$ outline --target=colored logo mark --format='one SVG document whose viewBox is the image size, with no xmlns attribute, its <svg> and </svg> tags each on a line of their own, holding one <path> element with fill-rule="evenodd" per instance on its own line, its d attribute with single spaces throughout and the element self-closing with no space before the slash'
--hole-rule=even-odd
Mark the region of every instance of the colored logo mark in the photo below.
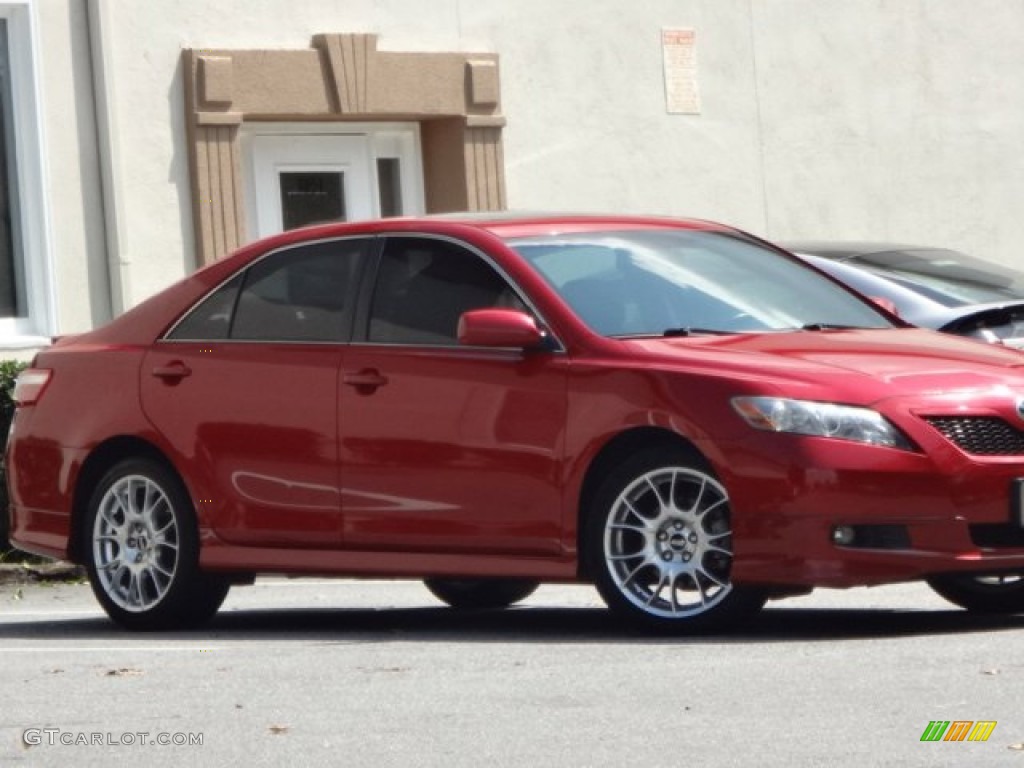
<svg viewBox="0 0 1024 768">
<path fill-rule="evenodd" d="M 921 736 L 920 741 L 988 741 L 998 721 L 930 721 Z"/>
</svg>

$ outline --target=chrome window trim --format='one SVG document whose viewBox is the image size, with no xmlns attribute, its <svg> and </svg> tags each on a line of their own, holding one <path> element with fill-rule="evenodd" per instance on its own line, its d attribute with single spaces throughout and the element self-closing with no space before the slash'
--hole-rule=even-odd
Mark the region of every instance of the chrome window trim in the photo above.
<svg viewBox="0 0 1024 768">
<path fill-rule="evenodd" d="M 274 340 L 252 339 L 168 339 L 162 338 L 157 340 L 157 343 L 176 344 L 229 344 L 233 345 L 244 344 L 256 344 L 263 345 L 272 344 L 276 345 L 327 346 L 347 346 L 349 342 L 334 341 Z"/>
</svg>

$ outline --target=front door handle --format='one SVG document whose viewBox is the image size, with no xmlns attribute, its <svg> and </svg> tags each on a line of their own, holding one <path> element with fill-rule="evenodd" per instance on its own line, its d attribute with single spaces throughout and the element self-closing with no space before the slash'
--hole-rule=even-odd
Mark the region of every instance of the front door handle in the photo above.
<svg viewBox="0 0 1024 768">
<path fill-rule="evenodd" d="M 162 366 L 157 366 L 152 369 L 152 375 L 163 380 L 168 383 L 176 383 L 187 376 L 191 375 L 192 371 L 187 365 L 180 361 L 174 361 Z"/>
<path fill-rule="evenodd" d="M 371 394 L 378 388 L 388 383 L 388 378 L 375 369 L 365 369 L 354 373 L 346 373 L 343 377 L 343 383 L 356 389 L 361 394 Z"/>
</svg>

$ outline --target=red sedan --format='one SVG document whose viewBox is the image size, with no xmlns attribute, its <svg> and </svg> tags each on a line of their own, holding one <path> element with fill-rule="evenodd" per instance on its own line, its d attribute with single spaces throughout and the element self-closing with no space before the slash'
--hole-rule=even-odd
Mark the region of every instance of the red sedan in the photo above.
<svg viewBox="0 0 1024 768">
<path fill-rule="evenodd" d="M 441 600 L 460 608 L 500 608 L 526 597 L 541 581 L 592 581 L 612 609 L 649 625 L 685 629 L 732 625 L 773 598 L 810 590 L 921 579 L 961 607 L 984 611 L 1024 612 L 1024 376 L 1019 353 L 913 328 L 782 251 L 734 229 L 704 222 L 632 217 L 552 217 L 491 214 L 329 225 L 290 232 L 249 246 L 171 287 L 101 329 L 55 342 L 20 376 L 8 456 L 13 542 L 22 549 L 86 564 L 97 599 L 113 619 L 135 630 L 195 625 L 213 616 L 230 587 L 266 572 L 422 578 Z"/>
</svg>

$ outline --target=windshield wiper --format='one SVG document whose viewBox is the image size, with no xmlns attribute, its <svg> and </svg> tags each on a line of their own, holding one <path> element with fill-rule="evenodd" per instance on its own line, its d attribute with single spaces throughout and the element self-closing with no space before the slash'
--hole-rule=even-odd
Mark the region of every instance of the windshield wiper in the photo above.
<svg viewBox="0 0 1024 768">
<path fill-rule="evenodd" d="M 737 331 L 732 331 L 688 326 L 688 327 L 669 328 L 662 332 L 645 332 L 614 334 L 610 334 L 609 338 L 624 340 L 665 337 L 680 337 L 710 335 L 734 335 L 741 332 Z"/>
<path fill-rule="evenodd" d="M 699 327 L 687 326 L 685 327 L 678 327 L 666 329 L 662 334 L 665 337 L 684 337 L 696 335 L 733 335 L 736 331 L 731 331 L 719 329 L 712 329 Z"/>
<path fill-rule="evenodd" d="M 866 328 L 863 326 L 836 324 L 815 322 L 802 325 L 800 330 L 807 331 L 845 330 L 862 330 Z"/>
</svg>

